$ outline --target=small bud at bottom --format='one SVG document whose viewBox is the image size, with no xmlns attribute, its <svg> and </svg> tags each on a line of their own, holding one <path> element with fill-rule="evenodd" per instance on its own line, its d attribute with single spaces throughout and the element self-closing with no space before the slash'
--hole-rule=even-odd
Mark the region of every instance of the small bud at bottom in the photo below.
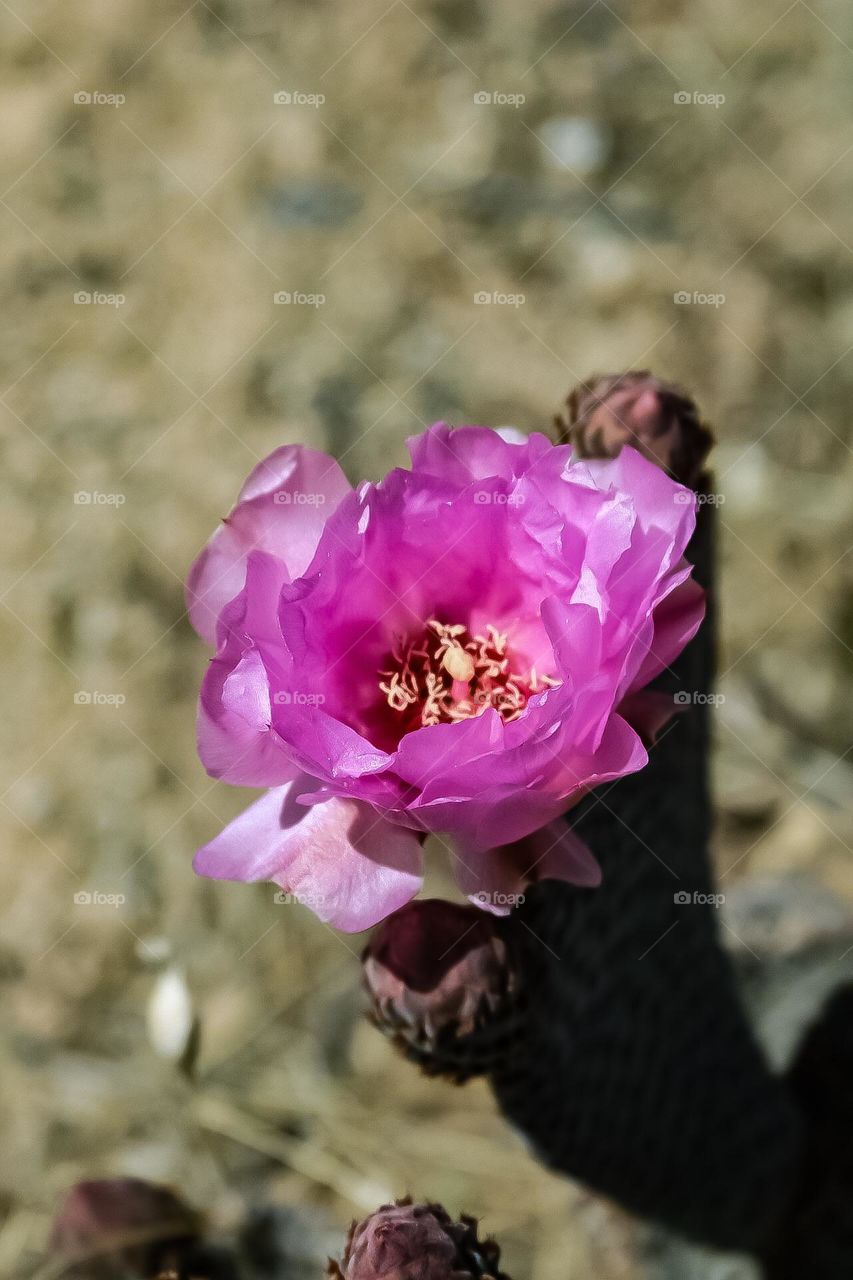
<svg viewBox="0 0 853 1280">
<path fill-rule="evenodd" d="M 494 1241 L 479 1241 L 476 1220 L 464 1215 L 455 1222 L 440 1204 L 416 1204 L 407 1198 L 382 1207 L 361 1222 L 352 1224 L 341 1263 L 330 1261 L 329 1274 L 334 1280 L 509 1280 L 499 1269 L 500 1249 Z"/>
<path fill-rule="evenodd" d="M 141 1280 L 173 1273 L 182 1277 L 182 1262 L 199 1239 L 200 1221 L 197 1214 L 169 1189 L 133 1177 L 79 1182 L 67 1194 L 54 1222 L 50 1242 L 50 1252 L 64 1261 L 63 1276 L 70 1280 L 113 1280 L 117 1277 L 133 1276 Z"/>
</svg>

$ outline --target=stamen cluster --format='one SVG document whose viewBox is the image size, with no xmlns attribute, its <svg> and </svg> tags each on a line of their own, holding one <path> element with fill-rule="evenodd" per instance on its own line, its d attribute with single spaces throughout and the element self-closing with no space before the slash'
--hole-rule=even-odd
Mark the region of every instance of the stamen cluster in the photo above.
<svg viewBox="0 0 853 1280">
<path fill-rule="evenodd" d="M 389 707 L 405 720 L 407 729 L 454 722 L 477 716 L 492 706 L 506 722 L 516 719 L 525 708 L 530 697 L 561 682 L 532 668 L 526 673 L 513 671 L 508 650 L 508 636 L 489 624 L 484 635 L 471 635 L 463 624 L 446 624 L 432 618 L 421 637 L 399 644 L 392 652 L 390 670 L 381 670 L 379 688 L 385 695 Z"/>
</svg>

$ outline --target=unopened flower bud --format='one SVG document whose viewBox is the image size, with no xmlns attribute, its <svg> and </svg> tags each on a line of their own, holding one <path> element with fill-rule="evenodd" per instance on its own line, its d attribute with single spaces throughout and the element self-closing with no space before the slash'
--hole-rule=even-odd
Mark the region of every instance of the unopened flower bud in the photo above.
<svg viewBox="0 0 853 1280">
<path fill-rule="evenodd" d="M 434 899 L 414 901 L 385 920 L 376 930 L 363 953 L 364 983 L 371 1000 L 370 1017 L 410 1058 L 418 1062 L 428 1074 L 444 1074 L 460 1082 L 489 1069 L 502 1059 L 513 1040 L 519 1017 L 519 985 L 508 942 L 508 921 L 478 909 Z"/>
<path fill-rule="evenodd" d="M 554 418 L 562 442 L 570 442 L 580 457 L 615 457 L 627 443 L 683 484 L 695 488 L 700 478 L 705 460 L 713 442 L 711 430 L 701 422 L 695 402 L 676 386 L 662 381 L 647 371 L 633 371 L 620 374 L 594 376 L 570 392 L 566 402 L 567 413 Z"/>
<path fill-rule="evenodd" d="M 478 1240 L 476 1220 L 464 1215 L 455 1222 L 439 1204 L 414 1204 L 409 1198 L 382 1207 L 360 1223 L 352 1224 L 341 1263 L 330 1261 L 329 1273 L 333 1280 L 509 1280 L 499 1269 L 500 1249 L 492 1240 Z"/>
<path fill-rule="evenodd" d="M 167 1188 L 133 1178 L 78 1182 L 67 1194 L 54 1222 L 49 1245 L 51 1253 L 66 1264 L 62 1274 L 65 1280 L 123 1280 L 127 1277 L 185 1276 L 184 1261 L 198 1240 L 200 1225 L 199 1216 Z"/>
</svg>

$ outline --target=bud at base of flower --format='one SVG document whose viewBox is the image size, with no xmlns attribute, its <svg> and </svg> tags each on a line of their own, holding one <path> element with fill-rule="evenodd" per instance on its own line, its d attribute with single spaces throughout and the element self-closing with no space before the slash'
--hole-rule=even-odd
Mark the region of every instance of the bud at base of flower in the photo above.
<svg viewBox="0 0 853 1280">
<path fill-rule="evenodd" d="M 627 443 L 683 484 L 694 489 L 698 486 L 705 461 L 713 443 L 713 434 L 700 418 L 695 402 L 678 387 L 658 379 L 648 371 L 630 371 L 625 373 L 593 376 L 571 391 L 566 400 L 566 416 L 556 415 L 555 423 L 561 442 L 569 442 L 580 457 L 615 457 Z"/>
<path fill-rule="evenodd" d="M 456 1222 L 441 1205 L 429 1203 L 415 1204 L 409 1197 L 380 1208 L 360 1223 L 352 1223 L 341 1263 L 330 1259 L 329 1274 L 332 1280 L 509 1280 L 499 1269 L 500 1248 L 493 1240 L 480 1241 L 477 1232 L 477 1220 L 464 1215 Z"/>
<path fill-rule="evenodd" d="M 508 921 L 478 909 L 433 899 L 412 902 L 383 921 L 371 938 L 362 956 L 364 985 L 372 1003 L 368 1015 L 410 1060 L 417 1062 L 427 1075 L 443 1075 L 458 1083 L 496 1068 L 511 1051 L 522 1023 L 519 985 L 510 947 Z"/>
</svg>

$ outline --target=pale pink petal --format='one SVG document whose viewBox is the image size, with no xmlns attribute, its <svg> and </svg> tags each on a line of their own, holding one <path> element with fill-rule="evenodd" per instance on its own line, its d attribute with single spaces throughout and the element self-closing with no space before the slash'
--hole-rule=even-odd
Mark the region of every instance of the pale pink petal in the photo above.
<svg viewBox="0 0 853 1280">
<path fill-rule="evenodd" d="M 291 762 L 293 757 L 272 727 L 274 694 L 270 685 L 270 677 L 264 657 L 281 638 L 277 609 L 282 586 L 288 574 L 279 560 L 263 552 L 253 551 L 247 559 L 245 588 L 224 608 L 219 620 L 220 651 L 209 665 L 202 684 L 197 725 L 199 756 L 210 775 L 235 785 L 273 787 L 292 779 L 299 771 Z M 247 646 L 246 637 L 251 635 L 253 642 Z"/>
<path fill-rule="evenodd" d="M 199 874 L 217 879 L 248 881 L 271 880 L 311 909 L 319 918 L 346 932 L 365 930 L 412 899 L 421 885 L 421 844 L 416 833 L 392 824 L 358 801 L 335 799 L 305 807 L 295 798 L 305 790 L 305 777 L 291 784 L 270 791 L 237 818 L 195 856 L 194 868 Z"/>
<path fill-rule="evenodd" d="M 623 698 L 618 706 L 618 712 L 638 734 L 644 746 L 648 747 L 654 744 L 663 729 L 670 721 L 679 708 L 672 695 L 654 690 L 640 690 Z"/>
<path fill-rule="evenodd" d="M 653 612 L 654 636 L 645 659 L 631 683 L 631 690 L 641 689 L 658 674 L 669 666 L 698 631 L 704 616 L 706 607 L 706 591 L 692 578 L 688 578 L 662 600 Z"/>
<path fill-rule="evenodd" d="M 255 648 L 247 651 L 235 667 L 217 658 L 210 663 L 202 688 L 197 721 L 198 752 L 203 765 L 211 776 L 234 785 L 271 787 L 279 785 L 296 777 L 301 771 L 292 761 L 281 740 L 272 729 L 269 681 L 260 653 Z"/>
<path fill-rule="evenodd" d="M 644 530 L 657 530 L 667 536 L 668 548 L 654 566 L 656 572 L 664 571 L 674 566 L 693 532 L 696 520 L 696 495 L 690 490 L 674 482 L 665 472 L 645 458 L 634 448 L 624 447 L 616 458 L 608 459 L 590 459 L 574 465 L 588 469 L 598 487 L 630 496 L 640 524 Z"/>
<path fill-rule="evenodd" d="M 572 831 L 564 819 L 560 818 L 540 829 L 523 842 L 527 854 L 531 860 L 524 870 L 525 879 L 531 883 L 547 879 L 560 879 L 581 887 L 595 888 L 599 885 L 602 879 L 600 866 L 585 842 Z"/>
<path fill-rule="evenodd" d="M 187 610 L 193 626 L 206 641 L 215 644 L 216 622 L 223 607 L 239 593 L 244 584 L 246 559 L 251 550 L 260 549 L 280 558 L 293 579 L 304 573 L 310 563 L 326 521 L 351 488 L 337 462 L 322 453 L 292 444 L 277 449 L 256 467 L 242 489 L 237 504 L 211 538 L 190 569 L 186 588 Z"/>
<path fill-rule="evenodd" d="M 457 883 L 475 905 L 498 915 L 506 915 L 523 895 L 526 887 L 547 879 L 560 879 L 581 887 L 597 887 L 601 880 L 600 867 L 585 843 L 569 828 L 564 819 L 558 818 L 520 840 L 485 851 L 474 851 L 457 845 L 455 872 Z"/>
<path fill-rule="evenodd" d="M 523 473 L 545 446 L 553 449 L 541 434 L 528 437 L 512 427 L 498 429 L 467 425 L 454 428 L 439 421 L 422 434 L 407 441 L 414 471 L 465 485 L 473 480 L 497 477 L 508 480 Z"/>
</svg>

